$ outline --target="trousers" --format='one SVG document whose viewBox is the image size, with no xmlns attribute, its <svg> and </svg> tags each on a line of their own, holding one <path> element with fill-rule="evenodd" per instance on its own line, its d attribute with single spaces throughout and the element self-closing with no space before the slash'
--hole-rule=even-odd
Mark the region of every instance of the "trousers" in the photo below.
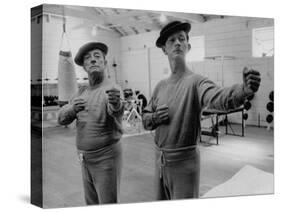
<svg viewBox="0 0 281 212">
<path fill-rule="evenodd" d="M 196 145 L 190 147 L 175 149 L 161 149 L 156 146 L 156 167 L 155 172 L 156 196 L 157 200 L 185 199 L 188 198 L 199 198 L 199 190 L 200 168 L 200 155 L 199 150 Z"/>
<path fill-rule="evenodd" d="M 81 166 L 84 191 L 85 201 L 87 205 L 98 204 L 116 203 L 119 201 L 118 199 L 120 188 L 121 169 L 122 157 L 121 143 L 118 142 L 114 144 L 95 151 L 84 151 L 78 150 L 78 154 Z"/>
</svg>

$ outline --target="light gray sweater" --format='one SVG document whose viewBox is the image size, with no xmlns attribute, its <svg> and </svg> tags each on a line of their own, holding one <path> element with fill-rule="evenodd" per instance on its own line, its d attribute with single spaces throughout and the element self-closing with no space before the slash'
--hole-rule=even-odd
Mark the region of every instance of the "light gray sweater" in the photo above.
<svg viewBox="0 0 281 212">
<path fill-rule="evenodd" d="M 150 130 L 156 129 L 155 136 L 155 144 L 160 148 L 172 149 L 190 146 L 191 145 L 196 145 L 199 138 L 201 128 L 200 123 L 202 109 L 207 106 L 211 109 L 226 110 L 237 108 L 243 103 L 246 96 L 243 90 L 243 85 L 236 85 L 226 88 L 221 88 L 207 78 L 192 72 L 186 72 L 179 80 L 173 81 L 170 79 L 164 79 L 157 84 L 155 88 L 151 99 L 148 105 L 143 112 L 143 124 L 145 129 Z M 157 107 L 164 104 L 168 106 L 169 123 L 157 126 L 153 119 L 152 115 L 156 110 Z"/>
<path fill-rule="evenodd" d="M 107 95 L 105 91 L 113 87 L 117 86 L 107 81 L 106 81 L 94 89 L 89 89 L 89 87 L 85 86 L 79 89 L 79 92 L 71 99 L 69 103 L 61 108 L 59 112 L 58 119 L 59 124 L 63 125 L 67 125 L 76 120 L 76 126 L 77 130 L 76 141 L 77 148 L 80 150 L 91 151 L 97 150 L 109 145 L 113 144 L 119 141 L 123 133 L 122 128 L 122 119 L 124 108 L 122 102 L 120 108 L 115 109 L 109 104 L 107 99 Z M 87 106 L 85 110 L 75 113 L 72 106 L 74 98 L 84 98 L 87 102 Z"/>
</svg>

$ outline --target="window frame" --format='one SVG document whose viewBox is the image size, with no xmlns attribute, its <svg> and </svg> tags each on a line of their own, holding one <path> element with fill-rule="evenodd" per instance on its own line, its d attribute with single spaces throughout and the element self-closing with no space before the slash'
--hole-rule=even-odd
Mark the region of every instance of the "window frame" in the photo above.
<svg viewBox="0 0 281 212">
<path fill-rule="evenodd" d="M 272 57 L 274 56 L 274 26 L 270 26 L 266 27 L 261 27 L 253 28 L 252 31 L 252 52 L 251 56 L 254 58 Z M 271 54 L 267 54 L 263 52 L 259 52 L 256 39 L 257 39 L 258 33 L 262 33 L 266 31 L 268 30 L 270 31 L 269 34 L 272 30 L 272 34 L 270 34 L 269 35 L 270 38 L 269 38 L 268 42 L 273 42 L 269 45 L 273 47 L 267 51 L 267 53 L 271 52 Z M 260 44 L 263 45 L 267 45 L 265 44 Z M 262 40 L 259 42 L 263 42 Z"/>
</svg>

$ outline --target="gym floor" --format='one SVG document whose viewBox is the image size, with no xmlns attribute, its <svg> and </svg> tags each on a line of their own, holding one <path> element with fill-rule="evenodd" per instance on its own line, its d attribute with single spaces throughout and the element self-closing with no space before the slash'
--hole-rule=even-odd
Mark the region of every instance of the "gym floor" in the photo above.
<svg viewBox="0 0 281 212">
<path fill-rule="evenodd" d="M 215 139 L 208 137 L 202 138 L 208 142 L 200 143 L 201 161 L 200 196 L 201 196 L 214 187 L 228 180 L 245 165 L 250 165 L 270 173 L 274 172 L 274 155 L 273 131 L 268 131 L 264 128 L 260 128 L 248 126 L 245 129 L 245 137 L 232 136 L 223 134 L 224 128 L 221 129 L 222 133 L 219 139 L 219 145 L 215 145 Z M 43 191 L 44 207 L 48 208 L 59 207 L 69 207 L 85 205 L 83 197 L 83 191 L 80 167 L 76 154 L 75 139 L 75 130 L 71 128 L 59 127 L 44 129 L 43 138 Z M 153 134 L 149 133 L 133 136 L 123 136 L 122 140 L 123 154 L 123 164 L 120 195 L 120 203 L 126 203 L 150 201 L 155 201 L 153 185 L 154 173 L 154 157 Z M 234 125 L 233 127 L 235 131 L 239 131 L 242 126 Z"/>
</svg>

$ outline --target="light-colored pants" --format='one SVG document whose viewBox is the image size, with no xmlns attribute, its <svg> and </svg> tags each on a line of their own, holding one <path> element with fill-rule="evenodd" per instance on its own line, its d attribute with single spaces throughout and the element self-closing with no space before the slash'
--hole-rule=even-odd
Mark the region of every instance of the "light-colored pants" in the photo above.
<svg viewBox="0 0 281 212">
<path fill-rule="evenodd" d="M 199 198 L 199 189 L 200 167 L 200 156 L 199 149 L 196 147 L 194 148 L 179 150 L 170 150 L 168 151 L 156 149 L 156 170 L 155 175 L 157 200 L 183 199 L 190 198 Z"/>
<path fill-rule="evenodd" d="M 85 200 L 87 205 L 96 204 L 117 203 L 119 194 L 120 186 L 121 168 L 122 158 L 121 143 L 117 141 L 117 143 L 99 150 L 95 151 L 84 151 L 78 150 L 78 155 L 80 160 L 82 171 L 82 176 L 84 188 Z"/>
</svg>

